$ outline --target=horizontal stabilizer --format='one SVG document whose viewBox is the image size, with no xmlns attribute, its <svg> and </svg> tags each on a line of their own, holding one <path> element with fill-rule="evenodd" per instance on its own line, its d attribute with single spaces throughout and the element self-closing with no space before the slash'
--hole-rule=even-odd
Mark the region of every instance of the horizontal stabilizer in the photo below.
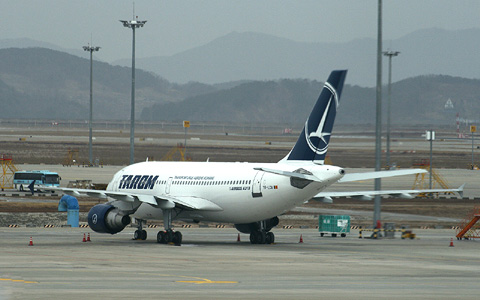
<svg viewBox="0 0 480 300">
<path fill-rule="evenodd" d="M 253 168 L 256 170 L 263 171 L 269 173 L 271 173 L 284 176 L 296 178 L 313 181 L 321 182 L 321 180 L 315 176 L 313 175 L 305 174 L 294 172 L 285 171 L 266 168 Z"/>
<path fill-rule="evenodd" d="M 426 173 L 427 171 L 423 169 L 406 169 L 404 170 L 381 171 L 370 172 L 346 174 L 338 181 L 339 183 L 346 182 L 366 180 L 370 179 L 383 178 L 398 176 L 407 175 L 417 174 L 422 173 Z"/>
<path fill-rule="evenodd" d="M 333 199 L 330 197 L 323 197 L 319 198 L 313 198 L 313 200 L 324 203 L 331 204 L 333 203 Z"/>
</svg>

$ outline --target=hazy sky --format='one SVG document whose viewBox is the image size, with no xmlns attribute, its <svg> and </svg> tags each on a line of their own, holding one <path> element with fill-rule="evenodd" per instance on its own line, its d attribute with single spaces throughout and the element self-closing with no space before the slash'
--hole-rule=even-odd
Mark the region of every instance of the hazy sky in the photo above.
<svg viewBox="0 0 480 300">
<path fill-rule="evenodd" d="M 298 41 L 313 42 L 343 42 L 361 38 L 375 38 L 377 29 L 377 0 L 279 0 L 275 1 L 247 0 L 162 0 L 135 0 L 135 14 L 142 20 L 148 20 L 147 24 L 136 32 L 136 57 L 171 55 L 201 45 L 233 31 L 242 32 L 248 31 L 265 33 Z M 132 1 L 110 0 L 103 1 L 95 0 L 70 1 L 66 0 L 53 0 L 31 1 L 19 0 L 11 1 L 0 0 L 1 5 L 2 27 L 0 39 L 21 38 L 28 38 L 55 44 L 63 48 L 78 49 L 89 43 L 92 35 L 94 45 L 103 47 L 96 57 L 106 61 L 131 57 L 131 29 L 124 28 L 118 19 L 133 19 Z M 385 40 L 398 38 L 419 29 L 436 27 L 451 30 L 480 27 L 480 0 L 383 0 L 384 23 L 383 32 Z"/>
</svg>

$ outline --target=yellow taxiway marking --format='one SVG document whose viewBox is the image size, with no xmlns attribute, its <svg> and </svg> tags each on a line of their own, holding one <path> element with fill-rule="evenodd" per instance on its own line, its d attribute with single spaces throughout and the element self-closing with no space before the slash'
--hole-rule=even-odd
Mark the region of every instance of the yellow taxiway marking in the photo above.
<svg viewBox="0 0 480 300">
<path fill-rule="evenodd" d="M 37 283 L 39 282 L 33 281 L 20 280 L 5 278 L 0 278 L 0 281 L 9 281 L 14 282 L 29 283 Z"/>
<path fill-rule="evenodd" d="M 230 284 L 239 283 L 236 281 L 214 281 L 204 278 L 195 277 L 185 276 L 181 276 L 179 277 L 190 278 L 194 278 L 199 280 L 191 280 L 175 281 L 178 282 L 184 283 L 203 284 Z"/>
</svg>

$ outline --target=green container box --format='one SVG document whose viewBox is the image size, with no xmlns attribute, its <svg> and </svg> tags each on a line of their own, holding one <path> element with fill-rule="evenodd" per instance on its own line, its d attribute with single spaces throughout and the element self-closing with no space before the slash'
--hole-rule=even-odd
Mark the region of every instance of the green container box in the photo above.
<svg viewBox="0 0 480 300">
<path fill-rule="evenodd" d="M 350 215 L 319 215 L 319 231 L 321 236 L 324 236 L 324 234 L 330 234 L 335 237 L 339 234 L 343 237 L 345 237 L 347 233 L 350 233 Z"/>
</svg>

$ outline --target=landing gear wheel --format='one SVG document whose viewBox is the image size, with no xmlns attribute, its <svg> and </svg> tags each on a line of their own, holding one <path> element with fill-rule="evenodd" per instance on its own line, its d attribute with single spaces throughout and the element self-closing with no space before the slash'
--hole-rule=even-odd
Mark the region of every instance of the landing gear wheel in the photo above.
<svg viewBox="0 0 480 300">
<path fill-rule="evenodd" d="M 182 241 L 182 234 L 179 232 L 173 232 L 172 230 L 168 230 L 166 231 L 159 231 L 157 234 L 157 241 L 158 243 L 167 244 L 172 242 L 173 243 L 178 246 L 181 245 Z"/>
<path fill-rule="evenodd" d="M 176 246 L 180 246 L 182 242 L 182 235 L 181 233 L 177 231 L 178 232 L 174 232 L 173 236 L 173 240 L 172 241 Z"/>
<path fill-rule="evenodd" d="M 146 240 L 147 236 L 147 232 L 144 230 L 136 230 L 134 233 L 134 238 L 132 239 L 137 240 Z"/>
<path fill-rule="evenodd" d="M 265 244 L 266 242 L 266 232 L 262 230 L 263 231 L 254 231 L 250 233 L 250 242 L 253 244 Z"/>
<path fill-rule="evenodd" d="M 164 239 L 165 233 L 164 231 L 159 231 L 157 234 L 157 242 L 160 243 L 164 243 Z"/>
<path fill-rule="evenodd" d="M 140 240 L 141 238 L 141 230 L 135 230 L 133 239 L 136 240 Z"/>
<path fill-rule="evenodd" d="M 170 230 L 169 230 L 165 232 L 164 239 L 164 243 L 167 244 L 173 241 L 173 236 L 174 236 L 172 231 Z"/>
<path fill-rule="evenodd" d="M 273 233 L 271 232 L 267 232 L 266 235 L 266 244 L 273 244 L 275 240 L 275 237 Z"/>
<path fill-rule="evenodd" d="M 265 244 L 266 242 L 266 232 L 262 230 L 263 231 L 258 231 L 257 234 L 257 243 L 260 244 Z"/>
<path fill-rule="evenodd" d="M 256 244 L 256 242 L 255 231 L 254 231 L 250 233 L 250 240 L 251 244 Z"/>
</svg>

